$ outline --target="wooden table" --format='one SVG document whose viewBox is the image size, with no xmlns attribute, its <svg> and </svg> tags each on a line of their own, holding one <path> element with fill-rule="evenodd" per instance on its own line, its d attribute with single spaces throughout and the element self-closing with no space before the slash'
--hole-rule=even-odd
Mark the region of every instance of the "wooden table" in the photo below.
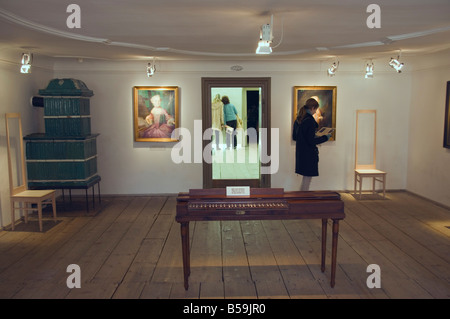
<svg viewBox="0 0 450 319">
<path fill-rule="evenodd" d="M 189 222 L 194 221 L 259 220 L 319 219 L 322 221 L 321 272 L 325 271 L 326 240 L 328 219 L 333 220 L 332 233 L 331 279 L 330 283 L 331 287 L 335 287 L 335 279 L 339 225 L 339 220 L 345 219 L 344 204 L 338 193 L 326 191 L 286 192 L 281 188 L 252 188 L 249 196 L 226 196 L 226 189 L 192 189 L 187 193 L 179 193 L 177 198 L 176 221 L 180 223 L 181 227 L 182 252 L 183 260 L 184 286 L 187 291 L 189 285 L 188 280 L 190 273 Z"/>
</svg>

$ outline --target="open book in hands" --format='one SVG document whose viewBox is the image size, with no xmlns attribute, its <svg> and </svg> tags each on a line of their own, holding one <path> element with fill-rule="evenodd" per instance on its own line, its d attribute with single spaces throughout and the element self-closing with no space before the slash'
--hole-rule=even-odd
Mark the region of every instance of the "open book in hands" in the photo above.
<svg viewBox="0 0 450 319">
<path fill-rule="evenodd" d="M 323 127 L 319 129 L 316 133 L 316 135 L 317 137 L 325 135 L 331 134 L 336 130 L 333 128 Z"/>
</svg>

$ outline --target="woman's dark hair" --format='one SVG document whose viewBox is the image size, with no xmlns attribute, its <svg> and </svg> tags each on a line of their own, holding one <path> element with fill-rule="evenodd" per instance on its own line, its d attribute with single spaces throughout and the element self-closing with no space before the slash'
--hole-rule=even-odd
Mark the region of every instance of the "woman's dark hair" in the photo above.
<svg viewBox="0 0 450 319">
<path fill-rule="evenodd" d="M 305 104 L 298 112 L 296 121 L 300 124 L 307 112 L 305 111 L 307 110 L 311 110 L 319 107 L 319 105 L 316 99 L 312 98 L 309 98 L 305 103 Z"/>
<path fill-rule="evenodd" d="M 230 103 L 230 101 L 228 97 L 229 96 L 223 96 L 222 99 L 222 101 L 225 105 Z"/>
</svg>

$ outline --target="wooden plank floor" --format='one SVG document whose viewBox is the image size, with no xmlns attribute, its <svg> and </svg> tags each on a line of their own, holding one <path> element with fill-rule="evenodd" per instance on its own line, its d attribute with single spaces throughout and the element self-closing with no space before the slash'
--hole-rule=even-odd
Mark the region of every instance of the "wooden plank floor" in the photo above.
<svg viewBox="0 0 450 319">
<path fill-rule="evenodd" d="M 329 286 L 331 235 L 328 236 L 327 269 L 323 274 L 320 270 L 320 247 L 321 225 L 319 220 L 287 221 L 198 222 L 191 224 L 191 266 L 190 289 L 186 292 L 183 287 L 180 232 L 178 224 L 174 221 L 176 196 L 104 197 L 101 211 L 94 216 L 61 213 L 56 224 L 46 220 L 44 234 L 32 230 L 0 231 L 0 298 L 98 298 L 102 299 L 119 298 L 312 298 L 432 298 L 450 299 L 450 211 L 406 192 L 387 193 L 386 201 L 380 198 L 357 200 L 350 194 L 342 193 L 347 217 L 340 224 L 336 285 L 333 289 Z M 69 264 L 78 264 L 81 270 L 81 288 L 68 289 L 66 282 L 69 275 L 66 271 Z M 381 288 L 368 288 L 366 282 L 369 274 L 366 267 L 371 264 L 378 264 L 381 270 Z M 29 223 L 37 228 L 37 220 Z"/>
</svg>

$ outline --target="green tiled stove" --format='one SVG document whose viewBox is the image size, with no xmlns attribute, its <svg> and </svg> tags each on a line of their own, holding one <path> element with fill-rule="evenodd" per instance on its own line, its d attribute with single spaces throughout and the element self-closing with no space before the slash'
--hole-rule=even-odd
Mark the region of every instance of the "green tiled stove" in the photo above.
<svg viewBox="0 0 450 319">
<path fill-rule="evenodd" d="M 39 90 L 39 95 L 43 98 L 45 133 L 36 133 L 24 137 L 26 144 L 26 154 L 28 185 L 30 189 L 62 189 L 64 194 L 64 189 L 86 189 L 87 210 L 89 210 L 87 194 L 87 190 L 92 186 L 94 206 L 95 205 L 94 190 L 94 185 L 98 184 L 98 193 L 100 201 L 100 190 L 99 183 L 101 179 L 97 171 L 97 153 L 96 140 L 99 134 L 91 134 L 90 99 L 93 95 L 93 91 L 89 90 L 81 80 L 67 79 L 54 79 L 50 81 L 46 89 Z"/>
</svg>

